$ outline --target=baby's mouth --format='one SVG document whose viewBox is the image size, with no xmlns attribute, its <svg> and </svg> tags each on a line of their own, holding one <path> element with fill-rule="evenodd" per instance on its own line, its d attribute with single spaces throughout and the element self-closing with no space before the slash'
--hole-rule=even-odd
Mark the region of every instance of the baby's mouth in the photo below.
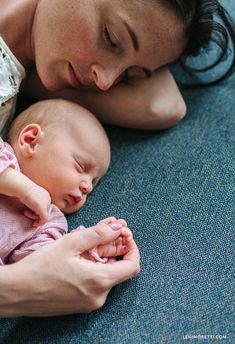
<svg viewBox="0 0 235 344">
<path fill-rule="evenodd" d="M 69 205 L 74 205 L 78 203 L 82 200 L 82 197 L 80 196 L 76 196 L 69 194 L 66 200 Z"/>
</svg>

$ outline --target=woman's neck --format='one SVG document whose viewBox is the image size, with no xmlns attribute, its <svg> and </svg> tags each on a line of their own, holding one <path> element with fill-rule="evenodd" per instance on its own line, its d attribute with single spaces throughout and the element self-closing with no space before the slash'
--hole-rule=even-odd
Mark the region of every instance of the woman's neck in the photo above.
<svg viewBox="0 0 235 344">
<path fill-rule="evenodd" d="M 20 62 L 20 63 L 26 67 L 30 65 L 34 62 L 34 55 L 32 43 L 32 26 L 35 12 L 39 0 L 0 0 L 0 34 L 13 53 Z"/>
</svg>

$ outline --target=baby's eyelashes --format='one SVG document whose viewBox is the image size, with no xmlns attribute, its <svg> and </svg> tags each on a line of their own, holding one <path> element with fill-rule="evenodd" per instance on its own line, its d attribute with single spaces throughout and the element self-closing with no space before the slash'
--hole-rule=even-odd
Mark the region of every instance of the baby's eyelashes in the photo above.
<svg viewBox="0 0 235 344">
<path fill-rule="evenodd" d="M 79 173 L 83 173 L 84 171 L 84 167 L 80 162 L 76 161 L 76 168 Z"/>
</svg>

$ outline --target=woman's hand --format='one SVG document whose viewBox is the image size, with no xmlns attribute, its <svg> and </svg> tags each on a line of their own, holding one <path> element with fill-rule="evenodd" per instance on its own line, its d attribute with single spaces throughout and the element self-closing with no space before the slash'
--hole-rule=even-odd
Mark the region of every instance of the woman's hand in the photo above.
<svg viewBox="0 0 235 344">
<path fill-rule="evenodd" d="M 93 247 L 104 244 L 116 239 L 121 234 L 121 229 L 117 230 L 113 230 L 108 224 L 100 223 L 84 231 L 73 232 L 52 243 L 45 246 L 17 263 L 0 268 L 0 316 L 17 316 L 21 315 L 32 316 L 50 316 L 74 313 L 86 313 L 100 308 L 105 302 L 110 289 L 117 284 L 136 276 L 140 270 L 140 262 L 139 251 L 133 239 L 130 251 L 125 255 L 121 261 L 112 261 L 106 264 L 92 262 L 81 257 L 82 252 L 86 251 Z"/>
</svg>

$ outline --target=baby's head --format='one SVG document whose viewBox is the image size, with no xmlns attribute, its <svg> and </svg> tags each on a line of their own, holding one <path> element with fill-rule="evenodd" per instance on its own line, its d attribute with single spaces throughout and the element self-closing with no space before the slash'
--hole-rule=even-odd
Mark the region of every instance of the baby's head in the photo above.
<svg viewBox="0 0 235 344">
<path fill-rule="evenodd" d="M 13 122 L 9 131 L 8 140 L 15 152 L 21 169 L 24 174 L 33 181 L 47 190 L 50 194 L 53 203 L 59 207 L 64 213 L 71 213 L 80 209 L 85 202 L 88 194 L 90 193 L 107 170 L 110 162 L 110 145 L 106 134 L 103 128 L 97 119 L 87 110 L 74 103 L 64 100 L 58 99 L 38 102 L 31 106 L 17 117 Z"/>
</svg>

